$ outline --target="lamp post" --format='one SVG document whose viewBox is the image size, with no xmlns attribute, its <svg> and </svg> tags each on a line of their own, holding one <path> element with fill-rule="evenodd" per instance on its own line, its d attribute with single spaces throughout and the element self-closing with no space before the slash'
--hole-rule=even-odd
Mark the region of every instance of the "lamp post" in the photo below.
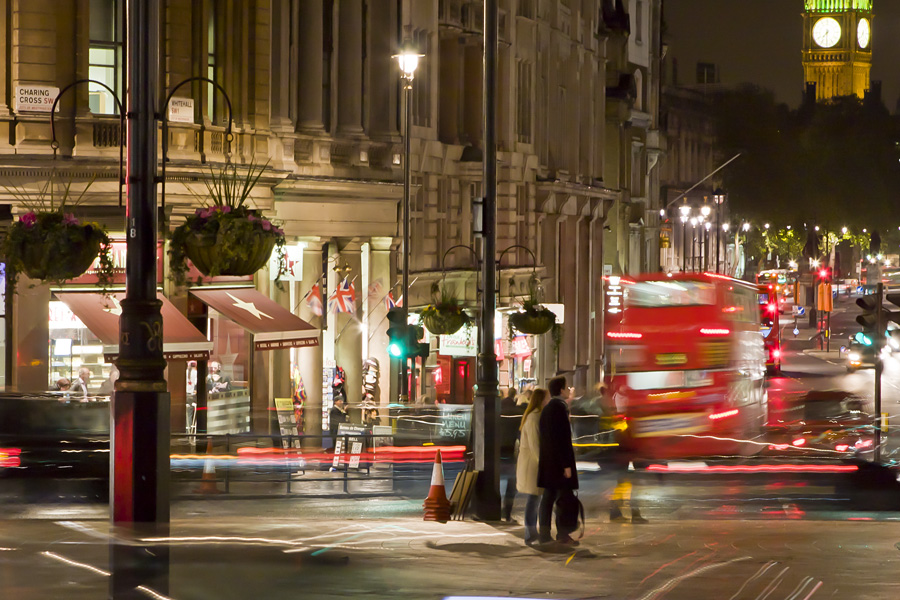
<svg viewBox="0 0 900 600">
<path fill-rule="evenodd" d="M 410 235 L 409 231 L 410 223 L 410 143 L 412 84 L 419 60 L 423 55 L 418 53 L 408 40 L 401 48 L 399 53 L 393 56 L 397 59 L 400 69 L 403 83 L 405 108 L 404 127 L 404 182 L 402 216 L 402 303 L 402 313 L 404 317 L 404 323 L 408 323 L 409 305 L 409 277 Z M 401 402 L 406 402 L 409 398 L 408 358 L 404 356 L 400 363 L 399 373 L 400 377 L 399 398 Z"/>
<path fill-rule="evenodd" d="M 723 259 L 722 270 L 723 274 L 728 274 L 727 262 L 728 258 L 727 249 L 727 234 L 730 228 L 729 222 L 726 222 L 721 224 L 721 231 L 722 231 L 726 246 L 726 251 L 724 252 Z M 736 256 L 736 243 L 735 246 L 735 254 L 732 256 Z M 717 237 L 719 235 L 717 232 Z"/>
<path fill-rule="evenodd" d="M 680 208 L 679 206 L 680 218 L 682 225 L 683 248 L 682 257 L 682 272 L 686 272 L 687 258 L 687 237 L 686 232 L 687 222 L 690 217 L 691 207 L 685 202 Z"/>
<path fill-rule="evenodd" d="M 690 217 L 690 223 L 692 227 L 691 254 L 691 270 L 696 272 L 696 228 L 699 221 L 698 217 Z"/>
<path fill-rule="evenodd" d="M 709 235 L 710 225 L 708 220 L 711 213 L 711 208 L 706 203 L 706 197 L 704 197 L 704 204 L 700 210 L 702 219 L 701 222 L 705 221 L 704 226 L 705 231 L 701 229 L 701 253 L 702 257 L 701 262 L 702 270 L 708 270 L 709 254 L 709 250 L 708 246 L 709 242 Z"/>
<path fill-rule="evenodd" d="M 719 273 L 720 247 L 720 214 L 721 210 L 720 209 L 725 200 L 725 195 L 721 189 L 717 189 L 714 193 L 714 201 L 716 208 L 716 272 Z"/>
</svg>

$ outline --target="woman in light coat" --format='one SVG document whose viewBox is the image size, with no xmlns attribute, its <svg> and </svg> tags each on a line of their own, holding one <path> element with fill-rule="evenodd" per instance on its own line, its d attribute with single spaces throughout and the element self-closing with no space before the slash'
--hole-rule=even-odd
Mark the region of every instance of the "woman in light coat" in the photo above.
<svg viewBox="0 0 900 600">
<path fill-rule="evenodd" d="M 537 487 L 539 456 L 539 420 L 541 410 L 549 399 L 549 394 L 546 389 L 538 388 L 533 391 L 520 425 L 520 435 L 516 474 L 517 480 L 517 490 L 526 496 L 525 517 L 525 542 L 530 545 L 538 540 L 537 516 L 540 499 L 543 490 Z"/>
</svg>

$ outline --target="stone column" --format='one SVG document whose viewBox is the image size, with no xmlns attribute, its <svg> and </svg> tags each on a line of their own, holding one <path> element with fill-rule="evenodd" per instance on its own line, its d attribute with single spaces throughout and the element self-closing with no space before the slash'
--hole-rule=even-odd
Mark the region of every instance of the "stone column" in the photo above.
<svg viewBox="0 0 900 600">
<path fill-rule="evenodd" d="M 365 76 L 367 83 L 367 92 L 364 99 L 369 108 L 368 121 L 365 125 L 371 137 L 388 138 L 399 135 L 397 120 L 398 106 L 397 64 L 392 55 L 396 52 L 397 28 L 397 3 L 392 0 L 369 0 L 367 33 L 368 41 L 368 50 L 367 54 L 368 72 Z"/>
<path fill-rule="evenodd" d="M 349 265 L 350 271 L 346 273 L 348 280 L 352 281 L 356 292 L 356 313 L 336 313 L 335 348 L 335 358 L 337 365 L 343 368 L 346 376 L 345 385 L 348 404 L 355 408 L 350 412 L 353 422 L 359 422 L 359 411 L 357 407 L 361 401 L 362 383 L 362 338 L 364 334 L 360 327 L 359 316 L 367 299 L 367 290 L 363 287 L 364 278 L 359 276 L 361 263 L 359 243 L 355 242 L 342 248 L 338 260 L 338 266 Z M 345 274 L 342 270 L 337 279 L 336 285 L 339 285 Z"/>
<path fill-rule="evenodd" d="M 290 2 L 286 0 L 272 0 L 271 13 L 272 22 L 271 31 L 272 38 L 271 71 L 271 111 L 270 124 L 272 129 L 279 132 L 290 130 L 290 107 L 292 81 L 291 72 L 291 58 L 290 53 L 292 49 L 289 42 L 293 25 L 291 21 L 292 11 Z"/>
<path fill-rule="evenodd" d="M 396 383 L 391 376 L 391 362 L 387 350 L 387 332 L 388 322 L 386 318 L 387 311 L 384 301 L 379 297 L 376 303 L 371 304 L 369 316 L 369 357 L 376 359 L 379 365 L 379 376 L 377 402 L 383 408 L 378 412 L 384 417 L 387 413 L 387 407 L 391 400 L 397 396 Z M 397 275 L 392 271 L 391 250 L 393 238 L 371 238 L 370 243 L 371 250 L 370 259 L 370 279 L 375 281 L 380 279 L 383 283 L 382 296 L 386 295 L 397 281 Z M 394 290 L 394 299 L 398 298 L 399 294 Z M 383 425 L 388 421 L 382 420 Z"/>
<path fill-rule="evenodd" d="M 362 19 L 362 0 L 339 0 L 338 11 L 339 20 L 338 37 L 338 132 L 342 135 L 359 136 L 363 134 L 362 121 L 362 38 L 363 34 Z"/>
<path fill-rule="evenodd" d="M 318 1 L 297 2 L 297 22 L 291 25 L 296 33 L 297 47 L 291 61 L 296 67 L 297 76 L 291 78 L 291 97 L 298 98 L 298 127 L 302 130 L 314 132 L 324 131 L 323 109 L 329 110 L 329 107 L 323 107 L 323 66 L 324 20 L 323 3 Z"/>
<path fill-rule="evenodd" d="M 307 394 L 307 399 L 303 410 L 304 434 L 314 437 L 309 442 L 309 446 L 321 446 L 322 422 L 323 336 L 320 331 L 319 346 L 297 349 L 299 371 Z M 303 279 L 300 285 L 298 297 L 302 298 L 322 276 L 322 244 L 317 242 L 308 241 L 303 258 Z M 310 311 L 306 302 L 301 300 L 298 312 L 299 317 L 321 328 L 323 319 Z M 327 303 L 327 297 L 322 300 Z"/>
</svg>

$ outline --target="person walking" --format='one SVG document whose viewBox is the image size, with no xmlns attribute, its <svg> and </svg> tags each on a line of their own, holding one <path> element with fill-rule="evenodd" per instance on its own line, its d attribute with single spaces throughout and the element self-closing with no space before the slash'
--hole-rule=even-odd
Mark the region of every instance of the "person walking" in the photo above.
<svg viewBox="0 0 900 600">
<path fill-rule="evenodd" d="M 557 376 L 548 381 L 548 392 L 551 397 L 541 412 L 539 422 L 539 463 L 537 485 L 543 489 L 539 510 L 539 543 L 547 543 L 552 541 L 551 524 L 554 508 L 563 496 L 574 495 L 574 490 L 578 488 L 578 481 L 567 400 L 571 399 L 571 393 L 566 388 L 566 380 L 564 376 Z M 567 545 L 578 545 L 578 541 L 570 536 L 571 531 L 560 531 L 557 526 L 557 542 Z"/>
<path fill-rule="evenodd" d="M 539 461 L 539 424 L 540 414 L 544 404 L 549 400 L 549 395 L 546 389 L 538 388 L 531 392 L 529 402 L 523 415 L 519 427 L 520 433 L 519 448 L 516 469 L 516 482 L 518 491 L 526 496 L 524 521 L 525 527 L 525 543 L 530 545 L 538 541 L 538 507 L 542 491 L 537 484 Z"/>
<path fill-rule="evenodd" d="M 514 388 L 510 387 L 506 396 L 500 402 L 501 413 L 500 434 L 500 471 L 501 481 L 505 480 L 506 484 L 503 501 L 503 519 L 510 523 L 512 519 L 512 511 L 517 488 L 517 481 L 516 444 L 519 438 L 519 425 L 522 412 L 516 404 Z"/>
<path fill-rule="evenodd" d="M 345 408 L 345 399 L 343 395 L 337 395 L 334 399 L 332 408 L 329 411 L 329 430 L 332 440 L 332 451 L 336 452 L 340 424 L 349 422 L 349 416 Z"/>
<path fill-rule="evenodd" d="M 73 394 L 80 395 L 83 399 L 87 399 L 89 392 L 89 385 L 91 377 L 91 372 L 89 368 L 85 367 L 81 367 L 78 371 L 78 377 L 71 384 L 69 391 Z"/>
</svg>

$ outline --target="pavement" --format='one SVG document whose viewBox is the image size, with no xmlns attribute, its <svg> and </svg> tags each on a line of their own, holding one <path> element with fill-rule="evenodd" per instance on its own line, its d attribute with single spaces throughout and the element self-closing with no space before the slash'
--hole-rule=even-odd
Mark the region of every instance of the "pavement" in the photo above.
<svg viewBox="0 0 900 600">
<path fill-rule="evenodd" d="M 222 497 L 174 502 L 168 529 L 112 527 L 105 505 L 23 505 L 0 521 L 0 598 L 37 599 L 153 598 L 178 600 L 267 598 L 399 598 L 498 597 L 502 598 L 676 600 L 726 599 L 815 600 L 834 597 L 896 600 L 900 559 L 900 512 L 838 512 L 826 503 L 814 510 L 797 498 L 762 483 L 735 491 L 733 480 L 713 489 L 688 479 L 645 497 L 643 510 L 649 524 L 610 523 L 605 508 L 614 479 L 607 473 L 585 473 L 582 494 L 588 516 L 579 547 L 552 544 L 534 548 L 523 544 L 522 497 L 518 497 L 514 523 L 467 520 L 439 523 L 423 521 L 422 498 L 282 498 L 244 500 Z M 823 489 L 822 498 L 834 497 L 833 491 Z M 813 486 L 801 484 L 809 496 Z"/>
</svg>

